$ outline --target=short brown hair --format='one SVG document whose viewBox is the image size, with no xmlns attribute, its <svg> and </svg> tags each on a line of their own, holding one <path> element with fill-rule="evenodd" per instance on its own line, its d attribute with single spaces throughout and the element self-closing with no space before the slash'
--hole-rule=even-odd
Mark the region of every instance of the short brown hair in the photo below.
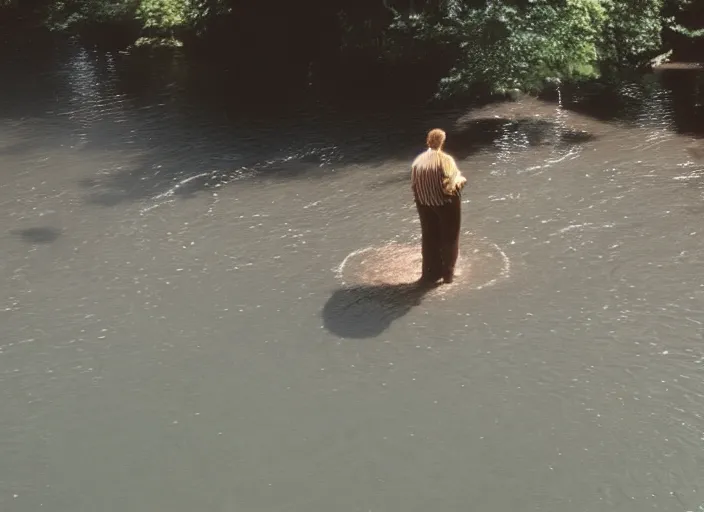
<svg viewBox="0 0 704 512">
<path fill-rule="evenodd" d="M 439 150 L 443 145 L 445 141 L 446 137 L 446 133 L 441 129 L 437 128 L 430 131 L 427 136 L 427 143 L 428 147 L 432 149 Z"/>
</svg>

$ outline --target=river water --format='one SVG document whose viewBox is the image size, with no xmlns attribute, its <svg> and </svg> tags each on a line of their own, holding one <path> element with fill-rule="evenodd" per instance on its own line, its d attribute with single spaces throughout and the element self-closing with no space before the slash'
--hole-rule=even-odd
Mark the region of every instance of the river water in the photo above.
<svg viewBox="0 0 704 512">
<path fill-rule="evenodd" d="M 474 109 L 395 111 L 322 108 L 257 115 L 223 99 L 226 89 L 195 73 L 182 58 L 132 59 L 122 54 L 102 55 L 66 45 L 35 53 L 5 52 L 0 100 L 0 248 L 0 511 L 374 511 L 704 511 L 704 147 L 700 79 L 685 70 L 623 83 L 614 88 L 566 91 L 552 101 L 531 99 Z M 449 132 L 448 148 L 470 181 L 463 197 L 462 253 L 457 282 L 422 294 L 406 283 L 417 277 L 419 228 L 408 185 L 410 160 L 423 148 L 425 131 L 439 125 Z"/>
</svg>

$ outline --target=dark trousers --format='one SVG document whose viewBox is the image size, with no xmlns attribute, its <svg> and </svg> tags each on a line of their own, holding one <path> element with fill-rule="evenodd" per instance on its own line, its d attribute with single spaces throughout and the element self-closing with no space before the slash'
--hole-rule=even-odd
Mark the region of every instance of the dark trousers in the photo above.
<svg viewBox="0 0 704 512">
<path fill-rule="evenodd" d="M 459 195 L 453 197 L 451 201 L 441 206 L 427 206 L 416 203 L 421 225 L 422 237 L 422 280 L 436 281 L 442 278 L 446 281 L 452 280 L 459 253 L 459 238 L 461 223 L 461 199 Z"/>
</svg>

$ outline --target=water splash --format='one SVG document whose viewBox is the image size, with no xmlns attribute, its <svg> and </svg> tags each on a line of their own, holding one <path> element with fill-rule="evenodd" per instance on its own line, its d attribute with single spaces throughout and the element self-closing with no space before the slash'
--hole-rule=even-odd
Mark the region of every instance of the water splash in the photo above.
<svg viewBox="0 0 704 512">
<path fill-rule="evenodd" d="M 349 253 L 334 271 L 337 278 L 347 285 L 391 286 L 409 284 L 417 281 L 421 274 L 422 260 L 420 244 L 408 244 L 392 242 L 384 245 L 359 249 Z M 469 236 L 461 245 L 460 257 L 456 267 L 455 278 L 452 284 L 440 287 L 434 293 L 445 293 L 462 290 L 481 290 L 495 285 L 511 276 L 511 260 L 498 244 L 485 240 Z"/>
</svg>

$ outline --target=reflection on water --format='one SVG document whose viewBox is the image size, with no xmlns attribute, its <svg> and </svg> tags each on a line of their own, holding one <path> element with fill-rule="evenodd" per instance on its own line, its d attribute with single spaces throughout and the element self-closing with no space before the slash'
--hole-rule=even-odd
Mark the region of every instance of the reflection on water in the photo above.
<svg viewBox="0 0 704 512">
<path fill-rule="evenodd" d="M 463 510 L 470 502 L 476 510 L 607 511 L 696 510 L 704 503 L 702 478 L 704 289 L 701 235 L 704 165 L 701 74 L 677 71 L 611 86 L 564 87 L 551 99 L 530 99 L 463 110 L 354 111 L 319 105 L 262 112 L 245 98 L 229 98 L 226 82 L 180 55 L 105 55 L 58 43 L 50 47 L 4 48 L 1 60 L 13 79 L 0 81 L 0 212 L 3 218 L 0 302 L 0 510 L 36 511 L 153 510 Z M 461 275 L 451 286 L 417 288 L 419 224 L 408 186 L 408 165 L 434 125 L 448 130 L 448 148 L 470 180 L 463 202 Z"/>
</svg>

